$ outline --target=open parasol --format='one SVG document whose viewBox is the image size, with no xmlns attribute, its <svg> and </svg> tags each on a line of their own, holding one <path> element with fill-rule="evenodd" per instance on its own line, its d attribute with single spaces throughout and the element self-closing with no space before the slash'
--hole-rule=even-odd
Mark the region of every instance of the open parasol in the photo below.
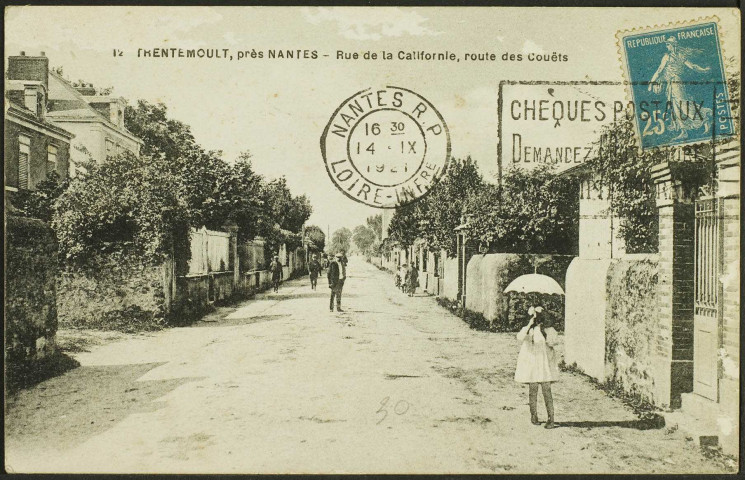
<svg viewBox="0 0 745 480">
<path fill-rule="evenodd" d="M 512 292 L 529 293 L 536 293 L 549 294 L 564 295 L 564 292 L 560 285 L 551 277 L 540 274 L 534 273 L 532 274 L 526 274 L 518 277 L 514 280 L 505 288 L 504 293 Z"/>
</svg>

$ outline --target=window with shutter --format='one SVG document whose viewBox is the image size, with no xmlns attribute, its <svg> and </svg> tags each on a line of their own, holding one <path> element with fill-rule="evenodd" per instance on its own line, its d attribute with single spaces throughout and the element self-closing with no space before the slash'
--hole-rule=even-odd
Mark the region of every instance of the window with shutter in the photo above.
<svg viewBox="0 0 745 480">
<path fill-rule="evenodd" d="M 47 150 L 48 155 L 47 160 L 47 173 L 55 172 L 57 169 L 57 160 L 58 148 L 53 145 L 48 145 Z"/>
<path fill-rule="evenodd" d="M 18 174 L 18 189 L 29 189 L 30 157 L 30 137 L 23 135 L 19 135 L 19 151 Z"/>
</svg>

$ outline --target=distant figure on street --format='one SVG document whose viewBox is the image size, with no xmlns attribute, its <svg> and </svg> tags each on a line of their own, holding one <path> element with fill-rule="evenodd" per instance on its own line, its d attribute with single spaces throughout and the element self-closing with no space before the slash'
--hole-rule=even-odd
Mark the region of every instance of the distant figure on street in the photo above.
<svg viewBox="0 0 745 480">
<path fill-rule="evenodd" d="M 530 307 L 528 314 L 532 315 L 529 322 L 517 335 L 517 339 L 522 342 L 517 361 L 515 380 L 520 383 L 529 383 L 529 405 L 532 423 L 536 425 L 540 424 L 537 413 L 537 407 L 538 385 L 541 385 L 548 418 L 544 428 L 551 429 L 556 427 L 554 420 L 554 408 L 551 387 L 551 383 L 557 381 L 559 377 L 558 367 L 554 347 L 558 342 L 558 335 L 556 331 L 551 325 L 550 319 L 545 318 L 543 307 Z"/>
<path fill-rule="evenodd" d="M 406 283 L 408 296 L 413 296 L 416 290 L 419 285 L 418 276 L 418 270 L 413 262 L 408 269 L 406 275 Z"/>
<path fill-rule="evenodd" d="M 407 290 L 407 283 L 406 283 L 408 276 L 408 265 L 404 263 L 399 268 L 397 274 L 400 280 L 400 281 L 397 285 L 404 294 Z"/>
<path fill-rule="evenodd" d="M 327 269 L 329 266 L 329 261 L 328 257 L 324 252 L 322 260 L 322 269 Z"/>
<path fill-rule="evenodd" d="M 313 254 L 312 258 L 308 265 L 308 270 L 311 283 L 311 287 L 314 291 L 317 286 L 317 280 L 321 269 L 321 265 L 318 259 L 317 254 Z"/>
<path fill-rule="evenodd" d="M 346 267 L 342 260 L 344 254 L 340 253 L 337 253 L 334 260 L 330 263 L 327 274 L 329 288 L 331 289 L 330 302 L 329 307 L 332 312 L 334 309 L 334 299 L 336 302 L 337 311 L 342 313 L 341 304 L 342 291 L 346 277 Z"/>
<path fill-rule="evenodd" d="M 278 292 L 279 284 L 283 277 L 283 269 L 281 264 L 279 261 L 279 256 L 275 256 L 270 265 L 270 269 L 272 277 L 273 291 Z"/>
</svg>

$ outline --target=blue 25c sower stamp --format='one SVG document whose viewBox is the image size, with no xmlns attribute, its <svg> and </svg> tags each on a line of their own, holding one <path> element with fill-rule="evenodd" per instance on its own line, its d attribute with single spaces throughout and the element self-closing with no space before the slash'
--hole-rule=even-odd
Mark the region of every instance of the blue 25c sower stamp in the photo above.
<svg viewBox="0 0 745 480">
<path fill-rule="evenodd" d="M 636 127 L 642 149 L 710 141 L 714 138 L 735 134 L 731 113 L 717 24 L 712 22 L 688 24 L 679 27 L 642 32 L 619 32 L 618 36 L 624 56 L 625 69 L 636 111 Z"/>
</svg>

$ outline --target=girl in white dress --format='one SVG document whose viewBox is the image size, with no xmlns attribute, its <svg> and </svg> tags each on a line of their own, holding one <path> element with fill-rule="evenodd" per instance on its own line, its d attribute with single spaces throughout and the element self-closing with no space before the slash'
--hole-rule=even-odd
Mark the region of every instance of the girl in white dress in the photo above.
<svg viewBox="0 0 745 480">
<path fill-rule="evenodd" d="M 529 404 L 531 416 L 531 422 L 536 425 L 540 424 L 537 413 L 537 407 L 538 385 L 541 385 L 548 416 L 545 428 L 555 428 L 551 382 L 557 381 L 559 375 L 555 352 L 553 347 L 558 343 L 558 335 L 555 329 L 548 325 L 544 325 L 544 318 L 543 307 L 531 307 L 528 312 L 531 316 L 530 322 L 517 333 L 517 339 L 522 342 L 521 348 L 518 356 L 515 377 L 516 382 L 529 384 Z"/>
</svg>

